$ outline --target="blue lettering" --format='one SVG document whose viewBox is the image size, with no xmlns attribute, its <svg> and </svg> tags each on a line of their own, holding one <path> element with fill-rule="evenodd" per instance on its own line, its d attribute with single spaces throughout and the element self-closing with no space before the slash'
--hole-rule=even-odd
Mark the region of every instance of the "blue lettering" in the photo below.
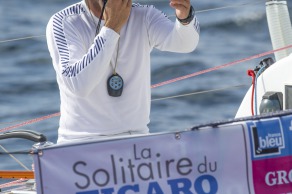
<svg viewBox="0 0 292 194">
<path fill-rule="evenodd" d="M 130 190 L 135 192 L 139 192 L 139 185 L 135 185 L 131 186 L 132 185 L 128 185 L 123 187 L 118 191 L 118 194 L 126 194 L 126 192 Z"/>
<path fill-rule="evenodd" d="M 99 191 L 98 190 L 94 190 L 92 191 L 78 192 L 75 194 L 99 194 Z"/>
<path fill-rule="evenodd" d="M 101 192 L 103 194 L 114 194 L 114 189 L 112 188 L 108 188 L 110 189 L 102 189 Z"/>
<path fill-rule="evenodd" d="M 195 189 L 198 194 L 216 194 L 218 190 L 218 185 L 217 181 L 213 176 L 209 175 L 202 175 L 204 176 L 200 176 L 195 182 Z M 210 190 L 208 193 L 204 191 L 203 185 L 203 181 L 205 180 L 209 182 Z"/>
<path fill-rule="evenodd" d="M 112 188 L 108 188 L 110 189 L 103 189 L 101 190 L 101 194 L 113 194 L 114 193 L 114 189 Z M 99 191 L 97 190 L 91 190 L 93 191 L 88 191 L 78 192 L 75 194 L 99 194 Z"/>
<path fill-rule="evenodd" d="M 193 194 L 190 190 L 190 189 L 192 185 L 191 181 L 189 179 L 181 178 L 182 179 L 170 180 L 169 179 L 168 183 L 171 187 L 172 194 L 179 194 L 181 192 L 185 194 Z"/>
<path fill-rule="evenodd" d="M 168 185 L 170 186 L 171 194 L 182 194 L 180 193 L 187 194 L 216 194 L 218 191 L 218 183 L 214 176 L 208 175 L 203 175 L 194 180 L 196 181 L 194 183 L 194 188 L 192 188 L 192 181 L 186 178 L 175 179 L 167 181 Z M 148 186 L 147 194 L 164 194 L 163 187 L 161 189 L 161 187 L 158 182 L 150 182 Z M 118 190 L 117 194 L 126 194 L 130 191 L 133 191 L 130 193 L 138 193 L 140 192 L 140 188 L 138 184 L 134 184 L 136 185 L 126 185 L 122 187 Z M 106 188 L 106 189 L 87 191 L 78 192 L 75 194 L 114 194 L 115 192 L 114 188 Z M 145 191 L 143 186 L 143 192 L 147 191 L 146 190 L 145 188 Z M 196 191 L 191 191 L 194 189 Z"/>
<path fill-rule="evenodd" d="M 159 185 L 157 182 L 151 182 L 149 185 L 148 189 L 147 194 L 164 194 Z"/>
</svg>

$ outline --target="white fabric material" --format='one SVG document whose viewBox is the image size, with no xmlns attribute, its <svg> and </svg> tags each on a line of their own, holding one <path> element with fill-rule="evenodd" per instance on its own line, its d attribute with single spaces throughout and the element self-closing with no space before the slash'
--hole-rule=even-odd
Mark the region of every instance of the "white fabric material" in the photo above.
<svg viewBox="0 0 292 194">
<path fill-rule="evenodd" d="M 149 131 L 148 127 L 151 101 L 151 87 L 150 53 L 154 47 L 164 51 L 181 52 L 191 52 L 196 48 L 199 38 L 199 29 L 196 17 L 189 25 L 184 26 L 177 21 L 173 23 L 160 11 L 151 6 L 142 6 L 133 4 L 129 20 L 121 30 L 120 35 L 106 27 L 102 27 L 100 32 L 95 38 L 95 34 L 98 18 L 90 14 L 89 10 L 84 1 L 82 1 L 63 10 L 54 15 L 50 20 L 47 27 L 47 41 L 60 90 L 61 106 L 61 114 L 59 130 L 59 138 L 63 140 L 75 139 L 80 137 L 118 134 L 130 131 L 134 131 L 144 133 Z M 117 55 L 118 51 L 117 72 L 124 79 L 124 89 L 121 97 L 110 97 L 107 92 L 107 79 L 112 75 Z"/>
</svg>

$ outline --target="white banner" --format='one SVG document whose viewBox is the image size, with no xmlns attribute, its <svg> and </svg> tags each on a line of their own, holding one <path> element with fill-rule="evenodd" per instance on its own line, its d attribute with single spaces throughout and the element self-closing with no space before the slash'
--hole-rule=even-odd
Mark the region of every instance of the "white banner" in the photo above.
<svg viewBox="0 0 292 194">
<path fill-rule="evenodd" d="M 197 131 L 188 131 L 175 134 L 176 133 L 161 134 L 110 141 L 105 141 L 67 146 L 57 146 L 41 150 L 42 154 L 35 156 L 36 176 L 38 194 L 133 194 L 137 193 L 146 194 L 228 194 L 247 194 L 252 192 L 248 183 L 249 172 L 248 169 L 247 149 L 245 143 L 244 129 L 242 125 L 234 125 L 221 128 L 204 129 Z"/>
</svg>

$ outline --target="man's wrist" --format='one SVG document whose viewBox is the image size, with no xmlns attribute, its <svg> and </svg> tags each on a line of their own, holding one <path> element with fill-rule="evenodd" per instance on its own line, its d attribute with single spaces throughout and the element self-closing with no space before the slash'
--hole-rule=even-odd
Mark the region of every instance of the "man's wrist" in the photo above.
<svg viewBox="0 0 292 194">
<path fill-rule="evenodd" d="M 190 8 L 190 11 L 188 17 L 184 19 L 181 19 L 177 17 L 178 20 L 181 24 L 186 25 L 190 23 L 193 19 L 195 15 L 195 11 L 192 5 Z"/>
<path fill-rule="evenodd" d="M 111 21 L 107 21 L 106 23 L 105 21 L 105 25 L 106 27 L 111 29 L 117 33 L 120 34 L 121 26 L 119 24 L 110 22 Z"/>
</svg>

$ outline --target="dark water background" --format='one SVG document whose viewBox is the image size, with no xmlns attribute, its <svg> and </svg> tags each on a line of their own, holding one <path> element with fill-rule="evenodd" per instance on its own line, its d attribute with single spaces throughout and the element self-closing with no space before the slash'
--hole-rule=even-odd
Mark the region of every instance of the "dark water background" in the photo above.
<svg viewBox="0 0 292 194">
<path fill-rule="evenodd" d="M 0 0 L 0 129 L 33 119 L 59 112 L 59 95 L 54 72 L 46 45 L 45 32 L 46 25 L 51 15 L 63 8 L 79 1 L 73 0 Z M 201 37 L 197 50 L 188 54 L 176 54 L 155 50 L 152 54 L 152 84 L 157 83 L 234 61 L 267 51 L 272 50 L 267 23 L 265 9 L 265 1 L 251 0 L 226 0 L 222 1 L 206 0 L 191 1 L 194 6 L 201 25 Z M 153 101 L 151 112 L 151 122 L 149 126 L 152 132 L 183 130 L 192 126 L 208 122 L 233 118 L 251 82 L 246 73 L 247 69 L 253 69 L 261 59 L 257 59 L 246 62 L 164 86 L 152 89 L 153 100 L 170 96 L 229 87 L 231 89 L 165 100 Z M 19 128 L 38 131 L 46 135 L 50 141 L 56 142 L 58 122 L 59 117 L 53 118 Z M 8 151 L 13 151 L 29 149 L 33 143 L 23 140 L 10 139 L 0 142 Z M 162 10 L 173 20 L 175 19 L 173 11 L 168 5 L 168 0 L 143 1 L 135 0 L 143 4 L 153 4 L 158 8 Z M 0 154 L 0 170 L 9 169 L 23 169 L 7 155 Z M 25 165 L 30 166 L 32 159 L 26 155 L 16 155 Z M 5 41 L 29 36 L 39 36 L 33 38 L 15 41 Z M 210 10 L 210 9 L 228 7 L 223 9 Z M 246 85 L 242 87 L 231 88 L 239 85 Z M 292 3 L 288 2 L 290 11 Z"/>
</svg>

